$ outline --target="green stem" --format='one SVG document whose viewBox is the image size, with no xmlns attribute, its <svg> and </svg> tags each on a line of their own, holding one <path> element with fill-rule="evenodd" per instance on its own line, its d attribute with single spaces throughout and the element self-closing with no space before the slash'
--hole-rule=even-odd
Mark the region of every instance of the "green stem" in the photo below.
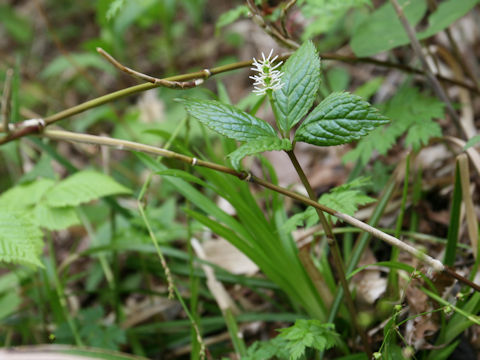
<svg viewBox="0 0 480 360">
<path fill-rule="evenodd" d="M 239 355 L 239 359 L 240 359 L 247 355 L 247 352 L 245 343 L 240 335 L 241 334 L 238 328 L 238 325 L 234 315 L 231 309 L 227 308 L 224 312 L 224 318 L 226 322 L 228 331 L 229 331 L 230 337 L 234 346 L 235 352 Z"/>
<path fill-rule="evenodd" d="M 347 308 L 356 331 L 360 336 L 362 340 L 365 352 L 366 352 L 368 357 L 371 358 L 372 352 L 368 338 L 363 328 L 359 324 L 357 318 L 357 314 L 351 293 L 349 289 L 347 280 L 346 279 L 344 267 L 340 252 L 339 247 L 331 227 L 327 219 L 324 214 L 320 209 L 316 208 L 316 211 L 327 237 L 327 239 L 333 258 L 334 265 L 344 292 L 346 301 Z M 292 149 L 287 153 L 308 194 L 310 199 L 316 202 L 316 196 L 306 176 Z"/>
<path fill-rule="evenodd" d="M 267 94 L 271 107 L 272 111 L 273 111 L 276 124 L 278 130 L 283 138 L 287 138 L 288 134 L 285 133 L 287 132 L 281 128 L 279 121 L 280 117 L 278 111 L 278 109 L 276 105 L 276 102 L 273 97 L 273 92 L 271 89 L 267 90 Z"/>
<path fill-rule="evenodd" d="M 77 326 L 68 308 L 65 292 L 58 275 L 56 263 L 54 247 L 53 240 L 51 234 L 48 234 L 47 237 L 50 259 L 52 270 L 52 274 L 58 299 L 62 309 L 65 318 L 70 329 L 71 330 L 77 346 L 84 346 L 84 345 L 79 334 Z"/>
</svg>

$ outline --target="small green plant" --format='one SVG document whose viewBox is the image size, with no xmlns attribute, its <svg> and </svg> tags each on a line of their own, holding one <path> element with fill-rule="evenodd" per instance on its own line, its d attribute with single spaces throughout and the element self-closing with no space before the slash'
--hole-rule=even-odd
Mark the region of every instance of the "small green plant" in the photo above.
<svg viewBox="0 0 480 360">
<path fill-rule="evenodd" d="M 274 359 L 287 360 L 296 360 L 310 358 L 305 356 L 308 349 L 322 352 L 339 344 L 340 340 L 339 334 L 335 332 L 334 325 L 327 323 L 323 323 L 318 320 L 312 319 L 311 320 L 299 319 L 291 327 L 280 329 L 280 335 L 271 340 L 262 342 L 255 342 L 247 351 L 247 355 L 242 359 L 249 360 Z"/>
<path fill-rule="evenodd" d="M 112 195 L 131 194 L 131 190 L 120 184 L 107 175 L 93 171 L 83 170 L 61 181 L 56 181 L 49 178 L 39 178 L 34 181 L 29 181 L 11 188 L 0 195 L 0 247 L 0 261 L 27 264 L 35 266 L 43 266 L 39 258 L 44 246 L 42 228 L 51 231 L 64 229 L 81 223 L 78 213 L 78 206 L 100 198 Z"/>
</svg>

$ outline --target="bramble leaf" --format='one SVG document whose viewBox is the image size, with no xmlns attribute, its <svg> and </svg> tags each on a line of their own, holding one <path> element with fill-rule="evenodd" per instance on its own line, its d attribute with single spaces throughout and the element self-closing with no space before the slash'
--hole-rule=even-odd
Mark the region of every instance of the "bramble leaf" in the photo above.
<svg viewBox="0 0 480 360">
<path fill-rule="evenodd" d="M 46 204 L 51 207 L 55 207 L 76 206 L 82 203 L 86 203 L 95 199 L 106 196 L 121 194 L 131 194 L 131 190 L 118 183 L 112 178 L 104 174 L 87 170 L 76 173 L 62 181 L 56 186 L 52 188 L 45 194 Z"/>
<path fill-rule="evenodd" d="M 276 137 L 271 138 L 265 138 L 257 140 L 250 141 L 244 144 L 228 155 L 230 157 L 233 167 L 238 170 L 240 166 L 240 161 L 246 156 L 255 154 L 266 151 L 279 150 L 292 150 L 292 145 L 289 139 L 283 139 Z"/>
<path fill-rule="evenodd" d="M 283 84 L 282 88 L 273 92 L 274 104 L 277 110 L 279 127 L 284 131 L 288 131 L 304 117 L 312 105 L 317 94 L 320 82 L 320 60 L 314 45 L 311 41 L 307 41 L 293 54 L 290 57 L 282 67 L 283 75 L 281 80 Z"/>
<path fill-rule="evenodd" d="M 435 137 L 442 137 L 442 131 L 440 125 L 436 122 L 431 120 L 429 121 L 421 122 L 417 122 L 410 127 L 407 136 L 405 140 L 405 144 L 409 146 L 411 145 L 414 150 L 417 151 L 421 148 L 422 145 L 427 145 L 430 138 Z"/>
<path fill-rule="evenodd" d="M 257 341 L 252 344 L 247 350 L 246 356 L 242 356 L 242 360 L 261 360 L 268 359 L 289 360 L 289 353 L 285 350 L 285 345 L 287 341 L 279 336 L 274 338 L 267 341 Z"/>
<path fill-rule="evenodd" d="M 328 193 L 323 194 L 318 201 L 318 202 L 335 210 L 351 216 L 354 216 L 359 207 L 375 201 L 376 200 L 366 195 L 362 188 L 372 185 L 369 177 L 360 177 L 350 182 L 334 188 Z M 309 207 L 304 211 L 296 214 L 290 217 L 281 227 L 282 231 L 290 232 L 303 225 L 308 228 L 318 223 L 318 215 L 313 207 Z M 336 218 L 329 215 L 326 216 L 334 223 L 336 222 Z"/>
<path fill-rule="evenodd" d="M 188 113 L 209 128 L 229 138 L 241 141 L 257 140 L 261 138 L 271 138 L 277 136 L 275 130 L 266 122 L 234 107 L 217 101 L 193 99 L 181 100 L 184 104 Z"/>
<path fill-rule="evenodd" d="M 312 348 L 319 351 L 323 351 L 337 345 L 339 341 L 339 334 L 335 330 L 334 325 L 330 323 L 323 323 L 316 319 L 304 320 L 306 319 L 298 319 L 292 327 L 278 330 L 281 332 L 280 337 L 287 341 L 284 348 L 289 352 L 290 358 L 295 360 L 301 358 L 307 348 Z"/>
<path fill-rule="evenodd" d="M 388 151 L 396 142 L 398 137 L 407 132 L 406 144 L 411 146 L 417 151 L 422 145 L 426 144 L 431 137 L 436 136 L 441 136 L 441 131 L 440 126 L 432 119 L 444 117 L 444 104 L 435 98 L 420 93 L 418 89 L 406 86 L 403 86 L 393 98 L 389 100 L 385 107 L 385 115 L 392 120 L 391 124 L 385 127 L 377 129 L 359 141 L 355 148 L 349 152 L 343 157 L 343 161 L 348 162 L 354 162 L 359 161 L 363 164 L 367 163 L 375 150 L 380 154 L 385 155 Z"/>
<path fill-rule="evenodd" d="M 336 191 L 322 195 L 318 202 L 322 204 L 337 211 L 353 216 L 358 209 L 358 207 L 371 203 L 376 200 L 364 194 L 358 190 L 347 190 L 345 191 Z M 337 218 L 327 215 L 327 217 L 331 217 L 332 222 L 335 223 Z"/>
<path fill-rule="evenodd" d="M 331 94 L 320 103 L 307 117 L 298 129 L 295 135 L 295 140 L 321 146 L 330 146 L 344 144 L 356 140 L 366 135 L 375 128 L 390 121 L 375 108 L 358 96 L 343 92 L 337 92 Z"/>
</svg>

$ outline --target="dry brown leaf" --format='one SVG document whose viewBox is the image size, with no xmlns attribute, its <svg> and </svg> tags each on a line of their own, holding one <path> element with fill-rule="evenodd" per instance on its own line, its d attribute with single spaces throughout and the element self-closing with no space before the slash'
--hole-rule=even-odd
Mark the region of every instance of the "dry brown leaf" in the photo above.
<svg viewBox="0 0 480 360">
<path fill-rule="evenodd" d="M 258 272 L 259 269 L 257 265 L 230 243 L 223 239 L 219 239 L 217 240 L 209 240 L 203 243 L 203 247 L 208 261 L 221 267 L 234 274 L 252 275 Z"/>
</svg>

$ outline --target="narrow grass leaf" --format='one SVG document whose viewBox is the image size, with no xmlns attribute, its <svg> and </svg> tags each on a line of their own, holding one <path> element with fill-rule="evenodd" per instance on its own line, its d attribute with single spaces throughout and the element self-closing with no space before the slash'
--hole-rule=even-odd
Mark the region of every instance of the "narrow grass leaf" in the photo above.
<svg viewBox="0 0 480 360">
<path fill-rule="evenodd" d="M 461 206 L 462 200 L 462 190 L 461 183 L 459 165 L 457 161 L 457 165 L 455 171 L 455 180 L 452 199 L 452 203 L 450 211 L 450 220 L 448 228 L 447 239 L 447 243 L 443 263 L 449 266 L 453 266 L 455 261 L 458 238 L 459 233 L 460 221 Z"/>
</svg>

